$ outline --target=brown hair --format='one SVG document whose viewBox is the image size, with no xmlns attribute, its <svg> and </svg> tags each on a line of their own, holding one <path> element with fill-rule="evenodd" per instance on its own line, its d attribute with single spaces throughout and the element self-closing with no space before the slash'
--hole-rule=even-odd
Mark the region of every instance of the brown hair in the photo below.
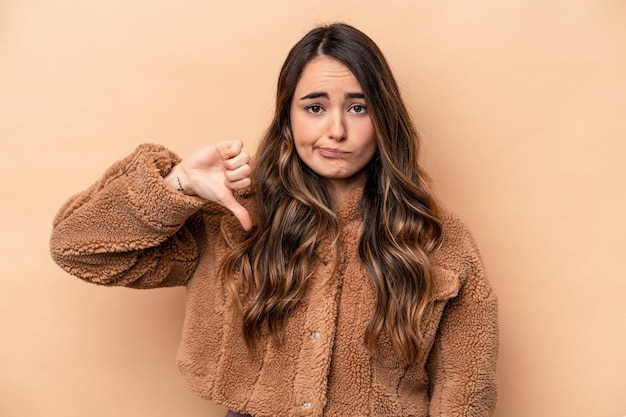
<svg viewBox="0 0 626 417">
<path fill-rule="evenodd" d="M 390 68 L 378 47 L 367 35 L 348 25 L 338 23 L 318 27 L 306 34 L 290 51 L 279 75 L 274 118 L 258 148 L 252 184 L 252 194 L 256 203 L 258 224 L 245 241 L 226 258 L 221 271 L 233 279 L 233 294 L 243 307 L 243 332 L 250 346 L 260 339 L 263 324 L 277 343 L 283 342 L 285 321 L 305 295 L 316 248 L 322 237 L 328 237 L 335 243 L 339 233 L 338 219 L 334 209 L 336 204 L 326 180 L 307 167 L 296 154 L 290 123 L 290 105 L 298 81 L 306 64 L 319 55 L 338 60 L 351 70 L 363 89 L 374 128 L 378 150 L 368 166 L 368 175 L 360 203 L 363 219 L 363 228 L 359 243 L 359 254 L 376 294 L 376 307 L 363 339 L 371 353 L 375 353 L 376 341 L 381 332 L 386 332 L 395 350 L 412 363 L 420 357 L 418 348 L 422 335 L 420 325 L 432 302 L 433 280 L 429 256 L 441 241 L 441 227 L 435 202 L 425 182 L 425 175 L 418 166 L 419 136 L 409 116 Z"/>
</svg>

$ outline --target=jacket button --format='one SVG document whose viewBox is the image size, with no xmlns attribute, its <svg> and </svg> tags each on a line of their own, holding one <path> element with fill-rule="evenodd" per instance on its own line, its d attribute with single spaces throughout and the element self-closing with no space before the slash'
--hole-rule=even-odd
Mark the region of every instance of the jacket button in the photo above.
<svg viewBox="0 0 626 417">
<path fill-rule="evenodd" d="M 302 404 L 302 408 L 305 409 L 307 409 L 311 407 L 311 403 L 309 402 L 305 402 Z"/>
<path fill-rule="evenodd" d="M 316 341 L 320 338 L 320 333 L 316 331 L 313 331 L 311 334 L 312 339 Z"/>
</svg>

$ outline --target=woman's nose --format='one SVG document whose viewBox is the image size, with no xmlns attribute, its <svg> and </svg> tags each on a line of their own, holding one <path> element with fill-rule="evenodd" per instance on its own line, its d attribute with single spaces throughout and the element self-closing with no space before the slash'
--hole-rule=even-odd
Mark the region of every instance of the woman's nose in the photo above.
<svg viewBox="0 0 626 417">
<path fill-rule="evenodd" d="M 330 119 L 329 134 L 330 138 L 336 141 L 340 141 L 344 140 L 346 136 L 346 132 L 345 123 L 343 112 L 334 112 L 330 115 Z"/>
</svg>

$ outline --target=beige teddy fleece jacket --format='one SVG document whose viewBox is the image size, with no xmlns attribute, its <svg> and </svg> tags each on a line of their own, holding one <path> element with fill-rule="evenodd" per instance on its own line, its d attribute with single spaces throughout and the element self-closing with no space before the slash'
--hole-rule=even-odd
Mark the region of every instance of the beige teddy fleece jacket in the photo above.
<svg viewBox="0 0 626 417">
<path fill-rule="evenodd" d="M 336 258 L 327 241 L 321 243 L 315 258 L 315 272 L 307 297 L 287 322 L 285 344 L 278 347 L 268 339 L 249 352 L 241 333 L 242 322 L 217 271 L 225 253 L 245 235 L 236 218 L 220 206 L 167 189 L 162 179 L 180 158 L 158 145 L 142 145 L 131 155 L 110 167 L 101 179 L 85 191 L 71 198 L 56 215 L 51 241 L 51 253 L 56 262 L 69 273 L 96 284 L 146 288 L 186 285 L 189 297 L 177 363 L 193 392 L 231 409 L 261 417 L 322 416 L 414 416 L 418 417 L 491 416 L 497 397 L 495 374 L 498 344 L 497 299 L 486 278 L 475 242 L 459 219 L 444 211 L 443 217 L 443 246 L 433 255 L 437 298 L 432 315 L 425 320 L 426 337 L 420 349 L 428 353 L 420 363 L 410 365 L 394 353 L 387 336 L 380 336 L 375 357 L 364 346 L 364 334 L 375 304 L 373 289 L 360 262 L 356 248 L 362 224 L 358 206 L 359 194 L 352 195 L 340 210 L 342 254 Z M 244 205 L 249 203 L 244 196 L 240 196 Z"/>
</svg>

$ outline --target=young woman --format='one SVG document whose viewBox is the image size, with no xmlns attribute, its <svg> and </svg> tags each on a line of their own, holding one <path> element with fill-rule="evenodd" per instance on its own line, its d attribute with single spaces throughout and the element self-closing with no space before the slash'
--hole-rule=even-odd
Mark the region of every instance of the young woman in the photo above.
<svg viewBox="0 0 626 417">
<path fill-rule="evenodd" d="M 158 145 L 142 145 L 131 155 L 113 165 L 96 184 L 67 202 L 57 215 L 50 245 L 56 263 L 72 274 L 98 284 L 146 288 L 185 285 L 189 295 L 178 366 L 194 392 L 231 409 L 230 415 L 286 416 L 491 416 L 498 396 L 495 380 L 498 338 L 497 299 L 484 274 L 480 256 L 471 235 L 458 218 L 438 206 L 418 165 L 419 140 L 388 64 L 375 43 L 359 30 L 342 23 L 314 28 L 291 49 L 278 79 L 275 115 L 252 163 L 241 142 L 220 142 L 197 151 L 182 161 L 170 151 Z"/>
</svg>

